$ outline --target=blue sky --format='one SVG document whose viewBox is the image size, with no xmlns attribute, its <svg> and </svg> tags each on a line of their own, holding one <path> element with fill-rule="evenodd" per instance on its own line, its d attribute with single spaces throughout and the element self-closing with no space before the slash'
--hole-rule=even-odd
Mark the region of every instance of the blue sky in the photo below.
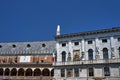
<svg viewBox="0 0 120 80">
<path fill-rule="evenodd" d="M 114 27 L 119 27 L 120 25 L 120 0 L 0 0 L 0 42 L 7 42 L 32 41 L 52 40 L 54 40 L 54 37 L 56 33 L 56 29 L 58 24 L 60 24 L 61 28 L 61 34 L 73 33 L 87 31 L 102 29 Z"/>
</svg>

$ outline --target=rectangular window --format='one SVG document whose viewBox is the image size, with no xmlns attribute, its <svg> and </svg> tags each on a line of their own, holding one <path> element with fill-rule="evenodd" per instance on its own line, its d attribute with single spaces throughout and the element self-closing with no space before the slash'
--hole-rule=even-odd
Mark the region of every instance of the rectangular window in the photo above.
<svg viewBox="0 0 120 80">
<path fill-rule="evenodd" d="M 62 43 L 62 47 L 65 47 L 66 45 L 66 43 Z"/>
<path fill-rule="evenodd" d="M 120 36 L 118 39 L 118 42 L 120 42 Z"/>
<path fill-rule="evenodd" d="M 79 68 L 75 68 L 74 71 L 74 75 L 75 77 L 79 77 Z"/>
<path fill-rule="evenodd" d="M 61 77 L 65 77 L 65 69 L 61 69 Z"/>
<path fill-rule="evenodd" d="M 75 46 L 79 45 L 79 42 L 74 42 L 74 44 Z"/>
<path fill-rule="evenodd" d="M 102 39 L 102 43 L 107 43 L 107 39 Z"/>
<path fill-rule="evenodd" d="M 110 72 L 109 67 L 104 67 L 104 76 L 110 76 Z"/>
<path fill-rule="evenodd" d="M 89 76 L 94 76 L 94 72 L 93 68 L 89 68 Z"/>
<path fill-rule="evenodd" d="M 92 40 L 91 40 L 87 42 L 89 43 L 87 44 L 92 44 Z"/>
</svg>

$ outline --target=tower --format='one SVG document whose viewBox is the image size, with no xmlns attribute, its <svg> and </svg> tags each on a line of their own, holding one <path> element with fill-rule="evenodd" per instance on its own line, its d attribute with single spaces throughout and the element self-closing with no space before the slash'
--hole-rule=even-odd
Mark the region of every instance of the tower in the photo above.
<svg viewBox="0 0 120 80">
<path fill-rule="evenodd" d="M 60 35 L 60 25 L 58 25 L 57 28 L 56 34 L 57 36 Z"/>
</svg>

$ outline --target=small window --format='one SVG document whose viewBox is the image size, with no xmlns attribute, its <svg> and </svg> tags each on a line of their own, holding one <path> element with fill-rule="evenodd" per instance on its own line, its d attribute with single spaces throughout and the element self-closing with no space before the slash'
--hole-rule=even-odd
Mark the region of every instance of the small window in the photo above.
<svg viewBox="0 0 120 80">
<path fill-rule="evenodd" d="M 12 47 L 15 48 L 16 46 L 17 45 L 13 44 Z"/>
<path fill-rule="evenodd" d="M 75 68 L 74 71 L 74 75 L 75 77 L 79 77 L 79 68 Z"/>
<path fill-rule="evenodd" d="M 28 49 L 30 47 L 32 46 L 29 44 L 27 44 Z"/>
<path fill-rule="evenodd" d="M 62 43 L 62 47 L 65 47 L 66 45 L 66 43 Z"/>
<path fill-rule="evenodd" d="M 2 48 L 2 45 L 0 45 L 0 48 Z"/>
<path fill-rule="evenodd" d="M 42 47 L 45 47 L 47 45 L 43 44 L 42 43 Z"/>
<path fill-rule="evenodd" d="M 104 76 L 110 76 L 110 72 L 109 67 L 104 67 Z"/>
<path fill-rule="evenodd" d="M 102 43 L 107 43 L 107 39 L 102 39 Z"/>
<path fill-rule="evenodd" d="M 118 39 L 119 43 L 120 41 L 120 36 Z"/>
<path fill-rule="evenodd" d="M 94 76 L 94 69 L 93 68 L 89 68 L 89 76 Z"/>
<path fill-rule="evenodd" d="M 65 69 L 61 69 L 61 77 L 65 77 Z"/>
<path fill-rule="evenodd" d="M 74 44 L 75 46 L 79 45 L 79 42 L 74 42 Z"/>
<path fill-rule="evenodd" d="M 89 43 L 87 44 L 92 44 L 92 40 L 91 40 L 87 42 Z"/>
</svg>

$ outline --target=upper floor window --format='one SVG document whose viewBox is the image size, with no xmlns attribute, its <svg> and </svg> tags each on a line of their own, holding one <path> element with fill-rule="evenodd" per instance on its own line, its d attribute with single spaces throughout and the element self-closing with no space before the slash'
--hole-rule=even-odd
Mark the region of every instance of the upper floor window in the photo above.
<svg viewBox="0 0 120 80">
<path fill-rule="evenodd" d="M 62 62 L 65 62 L 66 60 L 66 52 L 64 50 L 62 53 Z"/>
<path fill-rule="evenodd" d="M 108 59 L 108 49 L 107 48 L 103 48 L 103 59 Z"/>
<path fill-rule="evenodd" d="M 89 39 L 88 44 L 92 44 L 92 40 L 90 40 Z"/>
<path fill-rule="evenodd" d="M 15 48 L 16 46 L 17 45 L 13 44 L 12 47 Z"/>
<path fill-rule="evenodd" d="M 30 47 L 32 46 L 29 44 L 27 44 L 28 49 Z"/>
<path fill-rule="evenodd" d="M 0 48 L 2 48 L 2 45 L 0 45 Z"/>
<path fill-rule="evenodd" d="M 107 43 L 107 39 L 102 39 L 102 43 Z"/>
<path fill-rule="evenodd" d="M 79 42 L 74 42 L 74 44 L 75 46 L 79 45 Z"/>
<path fill-rule="evenodd" d="M 42 46 L 43 47 L 47 46 L 43 43 Z"/>
<path fill-rule="evenodd" d="M 88 58 L 89 60 L 93 60 L 93 51 L 94 50 L 90 49 L 88 51 Z"/>
<path fill-rule="evenodd" d="M 118 39 L 119 43 L 120 41 L 120 36 Z"/>
<path fill-rule="evenodd" d="M 62 47 L 65 47 L 66 45 L 66 43 L 62 43 Z"/>
</svg>

